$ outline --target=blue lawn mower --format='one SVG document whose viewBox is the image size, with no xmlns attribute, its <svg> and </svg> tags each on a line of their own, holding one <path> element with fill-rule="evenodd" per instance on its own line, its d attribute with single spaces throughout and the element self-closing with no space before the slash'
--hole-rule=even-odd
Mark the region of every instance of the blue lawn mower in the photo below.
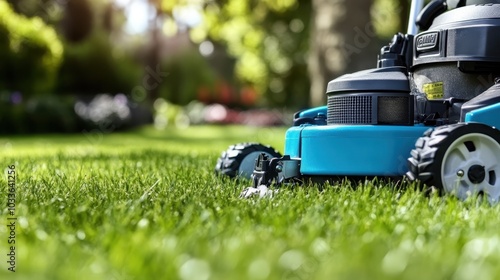
<svg viewBox="0 0 500 280">
<path fill-rule="evenodd" d="M 233 177 L 241 176 L 253 179 L 253 186 L 243 191 L 242 196 L 267 193 L 268 186 L 297 180 L 354 177 L 377 177 L 404 178 L 455 196 L 463 200 L 472 195 L 483 195 L 491 204 L 500 200 L 500 130 L 500 58 L 500 1 L 459 0 L 455 1 L 436 0 L 423 7 L 423 1 L 412 1 L 408 34 L 397 33 L 388 46 L 383 47 L 379 55 L 377 68 L 344 75 L 329 82 L 326 89 L 327 105 L 299 112 L 294 115 L 294 125 L 286 131 L 284 157 L 269 146 L 256 143 L 244 143 L 231 146 L 217 161 L 215 172 Z"/>
</svg>

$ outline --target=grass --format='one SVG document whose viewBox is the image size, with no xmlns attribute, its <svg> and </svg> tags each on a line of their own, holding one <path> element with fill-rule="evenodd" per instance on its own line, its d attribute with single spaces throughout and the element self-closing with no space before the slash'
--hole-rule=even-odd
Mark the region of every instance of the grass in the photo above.
<svg viewBox="0 0 500 280">
<path fill-rule="evenodd" d="M 168 130 L 160 132 L 147 128 L 127 133 L 106 134 L 98 132 L 66 136 L 54 135 L 0 138 L 0 151 L 4 170 L 15 163 L 17 174 L 16 273 L 7 271 L 8 231 L 6 226 L 0 227 L 0 279 L 19 279 L 472 279 L 500 279 L 500 208 L 475 201 L 459 202 L 449 197 L 426 197 L 411 185 L 403 189 L 394 185 L 375 181 L 356 183 L 350 182 L 328 185 L 321 191 L 316 186 L 284 187 L 274 198 L 241 200 L 237 198 L 242 188 L 250 184 L 245 181 L 234 181 L 214 176 L 213 167 L 219 153 L 232 143 L 252 140 L 271 144 L 282 151 L 285 128 L 196 127 L 185 130 Z M 2 204 L 1 222 L 7 223 L 8 212 L 6 207 L 7 175 L 1 178 Z"/>
</svg>

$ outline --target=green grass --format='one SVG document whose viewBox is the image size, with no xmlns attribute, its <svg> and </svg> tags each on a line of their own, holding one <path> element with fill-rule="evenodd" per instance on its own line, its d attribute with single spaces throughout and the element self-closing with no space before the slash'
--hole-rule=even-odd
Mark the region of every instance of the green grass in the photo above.
<svg viewBox="0 0 500 280">
<path fill-rule="evenodd" d="M 316 186 L 283 187 L 274 198 L 241 200 L 237 195 L 249 182 L 238 182 L 214 176 L 213 167 L 220 152 L 235 142 L 254 141 L 269 143 L 282 151 L 285 128 L 196 127 L 185 130 L 168 130 L 160 132 L 149 128 L 127 133 L 54 136 L 0 137 L 1 164 L 6 171 L 8 165 L 15 164 L 17 173 L 17 232 L 16 239 L 17 259 L 15 275 L 7 270 L 7 226 L 0 227 L 0 279 L 64 279 L 473 279 L 500 279 L 500 208 L 477 202 L 459 202 L 449 197 L 426 197 L 412 186 L 402 189 L 393 185 L 375 181 L 327 185 L 321 192 Z M 7 175 L 1 178 L 2 223 L 7 224 L 6 193 Z"/>
</svg>

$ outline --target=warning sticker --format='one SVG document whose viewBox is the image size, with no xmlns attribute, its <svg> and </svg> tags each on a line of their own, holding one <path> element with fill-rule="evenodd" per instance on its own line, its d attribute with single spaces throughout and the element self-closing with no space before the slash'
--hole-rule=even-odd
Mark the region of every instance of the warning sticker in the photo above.
<svg viewBox="0 0 500 280">
<path fill-rule="evenodd" d="M 444 97 L 443 82 L 437 82 L 435 83 L 424 84 L 423 87 L 423 91 L 425 94 L 428 100 L 440 99 Z"/>
</svg>

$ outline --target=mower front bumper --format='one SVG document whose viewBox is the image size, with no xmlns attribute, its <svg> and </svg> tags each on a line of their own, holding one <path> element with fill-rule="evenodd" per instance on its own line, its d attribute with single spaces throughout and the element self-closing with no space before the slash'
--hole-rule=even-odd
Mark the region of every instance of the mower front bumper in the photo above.
<svg viewBox="0 0 500 280">
<path fill-rule="evenodd" d="M 304 125 L 290 128 L 286 133 L 285 154 L 295 158 L 301 158 L 300 173 L 305 176 L 403 176 L 407 171 L 407 159 L 415 145 L 416 140 L 429 128 L 422 125 L 408 126 L 364 125 Z"/>
</svg>

